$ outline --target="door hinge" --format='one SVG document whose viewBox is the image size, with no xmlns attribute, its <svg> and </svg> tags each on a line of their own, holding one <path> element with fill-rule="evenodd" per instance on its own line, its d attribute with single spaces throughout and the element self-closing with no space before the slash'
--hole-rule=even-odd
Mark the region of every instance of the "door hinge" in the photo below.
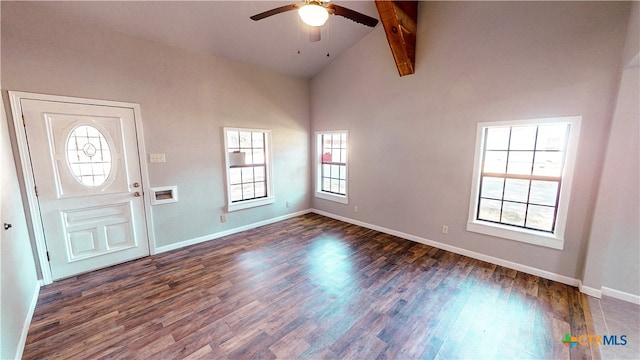
<svg viewBox="0 0 640 360">
<path fill-rule="evenodd" d="M 37 198 L 39 195 L 39 193 L 36 185 L 34 188 L 35 190 L 35 194 Z"/>
<path fill-rule="evenodd" d="M 26 116 L 22 115 L 23 125 L 23 127 L 26 127 L 26 122 L 25 117 Z"/>
<path fill-rule="evenodd" d="M 46 256 L 47 254 L 47 261 L 51 262 L 50 261 L 50 255 L 48 251 L 47 250 Z"/>
</svg>

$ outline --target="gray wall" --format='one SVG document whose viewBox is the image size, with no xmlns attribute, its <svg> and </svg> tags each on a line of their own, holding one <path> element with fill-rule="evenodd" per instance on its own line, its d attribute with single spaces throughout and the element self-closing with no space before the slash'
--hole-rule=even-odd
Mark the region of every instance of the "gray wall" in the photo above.
<svg viewBox="0 0 640 360">
<path fill-rule="evenodd" d="M 640 90 L 640 3 L 633 2 L 624 54 L 622 62 L 625 67 L 622 73 L 614 115 L 612 121 L 596 206 L 593 219 L 585 265 L 583 281 L 585 286 L 599 291 L 602 286 L 629 294 L 640 296 L 640 165 L 639 161 L 640 147 L 640 110 L 639 106 Z"/>
<path fill-rule="evenodd" d="M 383 30 L 379 27 L 313 79 L 311 85 L 311 112 L 312 130 L 348 129 L 350 138 L 350 205 L 344 205 L 313 198 L 314 208 L 357 220 L 576 279 L 580 278 L 617 89 L 629 10 L 629 3 L 553 2 L 425 2 L 420 4 L 419 13 L 416 74 L 402 78 L 398 76 Z M 473 162 L 476 127 L 477 122 L 580 115 L 583 119 L 563 251 L 487 236 L 466 231 Z M 450 227 L 447 235 L 440 233 L 443 223 Z M 352 212 L 355 205 L 359 205 L 359 213 Z"/>
<path fill-rule="evenodd" d="M 44 12 L 24 3 L 2 2 L 2 55 L 3 89 L 140 103 L 147 153 L 166 153 L 166 163 L 148 163 L 151 186 L 178 185 L 179 202 L 155 206 L 151 209 L 157 246 L 168 246 L 310 208 L 309 192 L 310 186 L 308 157 L 309 139 L 309 86 L 306 80 L 281 75 L 255 67 L 200 53 L 192 52 L 141 39 Z M 263 128 L 272 130 L 273 172 L 275 204 L 229 213 L 227 223 L 221 223 L 219 217 L 224 212 L 225 198 L 222 134 L 222 126 Z"/>
<path fill-rule="evenodd" d="M 625 70 L 620 89 L 620 96 L 612 128 L 603 177 L 601 181 L 601 189 L 613 187 L 616 191 L 608 200 L 613 206 L 612 213 L 615 217 L 612 222 L 611 232 L 606 235 L 609 243 L 605 272 L 602 286 L 640 296 L 640 228 L 639 224 L 640 210 L 640 195 L 639 191 L 640 183 L 638 155 L 640 151 L 640 130 L 639 126 L 640 114 L 638 107 L 638 102 L 640 98 L 640 72 L 637 64 L 633 67 Z M 594 227 L 598 224 L 594 217 Z"/>
</svg>

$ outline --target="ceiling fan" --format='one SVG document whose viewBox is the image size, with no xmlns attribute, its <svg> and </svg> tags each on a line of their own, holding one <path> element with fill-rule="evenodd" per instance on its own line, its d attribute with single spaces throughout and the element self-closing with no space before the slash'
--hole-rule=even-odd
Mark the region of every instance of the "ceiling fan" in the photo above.
<svg viewBox="0 0 640 360">
<path fill-rule="evenodd" d="M 312 27 L 313 31 L 310 34 L 311 41 L 320 41 L 320 27 L 325 24 L 330 14 L 342 16 L 355 22 L 371 27 L 375 27 L 379 23 L 377 19 L 371 17 L 356 11 L 334 4 L 329 4 L 329 0 L 322 1 L 310 0 L 304 0 L 298 4 L 291 4 L 279 7 L 251 16 L 250 19 L 257 21 L 274 15 L 293 10 L 297 10 L 301 20 L 306 24 Z"/>
</svg>

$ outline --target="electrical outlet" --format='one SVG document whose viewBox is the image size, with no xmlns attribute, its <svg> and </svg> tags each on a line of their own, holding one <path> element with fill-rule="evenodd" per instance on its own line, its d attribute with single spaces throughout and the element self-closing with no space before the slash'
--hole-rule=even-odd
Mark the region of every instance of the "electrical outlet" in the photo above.
<svg viewBox="0 0 640 360">
<path fill-rule="evenodd" d="M 290 202 L 288 201 L 286 201 L 286 207 L 289 208 L 290 206 Z"/>
<path fill-rule="evenodd" d="M 442 233 L 444 234 L 448 234 L 448 227 L 447 225 L 443 225 L 442 228 Z"/>
<path fill-rule="evenodd" d="M 221 214 L 223 215 L 220 215 L 220 219 L 221 223 L 225 223 L 227 220 L 227 218 L 225 214 Z"/>
<path fill-rule="evenodd" d="M 358 213 L 359 212 L 359 208 L 356 204 L 356 206 L 354 206 L 354 213 Z"/>
</svg>

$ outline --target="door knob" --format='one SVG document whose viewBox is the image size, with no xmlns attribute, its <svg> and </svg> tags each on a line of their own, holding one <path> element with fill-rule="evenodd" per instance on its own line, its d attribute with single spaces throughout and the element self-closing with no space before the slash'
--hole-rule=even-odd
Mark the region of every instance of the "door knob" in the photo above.
<svg viewBox="0 0 640 360">
<path fill-rule="evenodd" d="M 11 228 L 12 226 L 12 224 L 8 223 L 4 223 L 4 230 L 7 230 Z"/>
<path fill-rule="evenodd" d="M 140 197 L 141 196 L 140 192 L 135 192 L 133 195 L 136 197 Z"/>
<path fill-rule="evenodd" d="M 140 184 L 138 182 L 134 182 L 136 183 L 133 183 L 133 187 L 136 188 L 140 187 Z"/>
</svg>

